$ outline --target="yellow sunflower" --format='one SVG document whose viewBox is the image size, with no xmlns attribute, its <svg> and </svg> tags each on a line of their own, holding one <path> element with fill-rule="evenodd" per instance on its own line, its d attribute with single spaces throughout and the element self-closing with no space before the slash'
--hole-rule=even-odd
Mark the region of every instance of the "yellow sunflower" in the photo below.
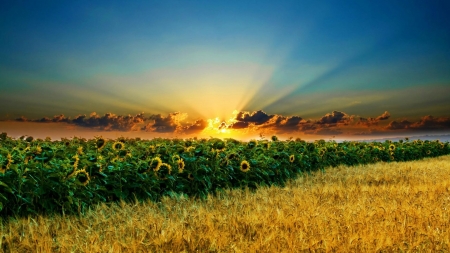
<svg viewBox="0 0 450 253">
<path fill-rule="evenodd" d="M 149 164 L 149 169 L 153 169 L 156 173 L 159 170 L 161 165 L 162 165 L 162 160 L 158 157 L 156 157 L 152 159 Z M 154 164 L 155 161 L 156 163 L 156 165 L 152 165 Z"/>
<path fill-rule="evenodd" d="M 429 155 L 431 154 L 431 151 L 429 150 L 427 150 L 426 154 Z"/>
<path fill-rule="evenodd" d="M 121 141 L 116 141 L 112 146 L 113 150 L 115 150 L 115 151 L 124 149 L 124 145 L 125 147 L 124 143 L 120 142 Z"/>
<path fill-rule="evenodd" d="M 83 155 L 84 154 L 83 149 L 82 145 L 81 147 L 80 145 L 77 149 L 77 153 L 80 155 Z"/>
<path fill-rule="evenodd" d="M 96 146 L 98 150 L 99 148 L 99 150 L 103 148 L 105 146 L 106 142 L 104 138 L 101 137 L 96 140 Z"/>
<path fill-rule="evenodd" d="M 240 169 L 242 172 L 248 172 L 250 170 L 250 166 L 248 162 L 245 160 L 241 162 Z"/>
<path fill-rule="evenodd" d="M 85 186 L 89 183 L 90 179 L 89 173 L 84 169 L 77 171 L 75 177 L 76 175 L 77 180 Z"/>
<path fill-rule="evenodd" d="M 171 174 L 171 166 L 169 164 L 165 163 L 161 163 L 161 164 L 156 172 L 155 170 L 154 173 L 157 178 L 163 179 L 167 179 L 166 177 L 160 178 L 158 174 L 158 170 L 159 171 L 162 169 L 166 168 L 168 172 L 168 174 Z"/>
<path fill-rule="evenodd" d="M 295 159 L 295 156 L 293 155 L 292 154 L 289 158 L 290 162 L 293 163 Z"/>
<path fill-rule="evenodd" d="M 178 167 L 178 172 L 181 173 L 184 171 L 185 164 L 183 160 L 184 159 L 180 159 L 177 161 Z"/>
<path fill-rule="evenodd" d="M 389 150 L 394 150 L 395 149 L 395 145 L 394 144 L 390 144 L 389 146 Z"/>
</svg>

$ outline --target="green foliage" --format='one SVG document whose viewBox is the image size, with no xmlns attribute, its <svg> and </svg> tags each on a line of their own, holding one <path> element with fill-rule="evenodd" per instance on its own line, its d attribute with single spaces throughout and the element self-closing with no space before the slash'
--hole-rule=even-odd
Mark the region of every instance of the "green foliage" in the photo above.
<svg viewBox="0 0 450 253">
<path fill-rule="evenodd" d="M 430 141 L 370 142 L 340 142 L 320 140 L 308 143 L 300 139 L 281 141 L 274 136 L 271 141 L 263 140 L 244 142 L 233 139 L 159 139 L 148 140 L 120 138 L 116 140 L 107 140 L 100 138 L 88 140 L 80 138 L 64 139 L 57 141 L 34 139 L 30 137 L 13 140 L 3 132 L 0 136 L 0 215 L 4 217 L 46 213 L 82 214 L 89 207 L 100 202 L 146 200 L 158 201 L 164 196 L 182 194 L 190 196 L 203 197 L 228 188 L 247 188 L 254 189 L 261 185 L 284 185 L 288 180 L 316 170 L 322 170 L 329 166 L 366 164 L 378 162 L 407 161 L 450 154 L 449 142 Z"/>
</svg>

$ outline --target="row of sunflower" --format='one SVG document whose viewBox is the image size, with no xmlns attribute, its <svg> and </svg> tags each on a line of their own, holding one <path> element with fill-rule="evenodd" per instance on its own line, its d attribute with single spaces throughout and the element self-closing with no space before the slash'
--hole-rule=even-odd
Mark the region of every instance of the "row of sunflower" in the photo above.
<svg viewBox="0 0 450 253">
<path fill-rule="evenodd" d="M 32 213 L 81 213 L 87 208 L 96 203 L 123 200 L 144 200 L 149 199 L 157 201 L 164 195 L 185 194 L 192 196 L 204 197 L 226 188 L 255 188 L 259 185 L 284 185 L 286 181 L 302 174 L 331 166 L 364 164 L 382 161 L 405 161 L 450 154 L 449 142 L 429 141 L 369 142 L 337 142 L 320 140 L 313 142 L 306 142 L 300 139 L 284 141 L 279 141 L 275 136 L 270 140 L 253 140 L 246 142 L 230 139 L 159 139 L 146 140 L 125 138 L 110 140 L 99 137 L 93 139 L 75 138 L 52 141 L 49 137 L 44 140 L 27 137 L 12 139 L 4 133 L 0 135 L 0 216 L 25 215 Z"/>
</svg>

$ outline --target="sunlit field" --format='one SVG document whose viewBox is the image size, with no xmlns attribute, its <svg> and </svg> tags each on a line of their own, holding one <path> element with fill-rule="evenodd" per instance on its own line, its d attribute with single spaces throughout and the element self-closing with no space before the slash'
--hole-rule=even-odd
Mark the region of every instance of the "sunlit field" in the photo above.
<svg viewBox="0 0 450 253">
<path fill-rule="evenodd" d="M 446 252 L 450 250 L 450 155 L 408 162 L 380 162 L 375 164 L 329 168 L 309 174 L 289 182 L 283 187 L 258 187 L 257 191 L 241 190 L 226 190 L 202 200 L 182 196 L 174 197 L 165 197 L 159 202 L 99 204 L 81 216 L 57 215 L 51 217 L 37 216 L 4 219 L 1 227 L 0 252 L 238 252 L 294 252 L 311 250 L 317 252 L 420 252 L 439 251 Z"/>
</svg>

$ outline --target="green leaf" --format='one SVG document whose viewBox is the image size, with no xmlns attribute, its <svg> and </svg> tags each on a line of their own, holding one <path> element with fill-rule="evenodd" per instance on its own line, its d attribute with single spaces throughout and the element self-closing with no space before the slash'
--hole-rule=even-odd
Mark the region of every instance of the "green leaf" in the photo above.
<svg viewBox="0 0 450 253">
<path fill-rule="evenodd" d="M 12 189 L 6 184 L 0 181 L 0 186 L 4 186 L 8 192 L 13 193 Z"/>
</svg>

